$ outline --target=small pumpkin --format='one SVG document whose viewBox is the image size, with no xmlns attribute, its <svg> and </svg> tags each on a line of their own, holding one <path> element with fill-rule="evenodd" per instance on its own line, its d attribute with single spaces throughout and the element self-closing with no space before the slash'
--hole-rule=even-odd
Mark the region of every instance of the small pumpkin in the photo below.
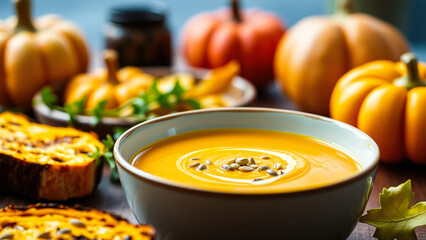
<svg viewBox="0 0 426 240">
<path fill-rule="evenodd" d="M 397 61 L 400 55 L 408 51 L 408 45 L 402 34 L 394 27 L 378 19 L 366 14 L 352 13 L 351 0 L 337 0 L 338 7 L 332 16 L 315 16 L 304 19 L 297 23 L 281 40 L 276 51 L 274 66 L 276 76 L 283 92 L 298 105 L 301 110 L 324 115 L 329 115 L 329 102 L 332 91 L 338 79 L 349 70 L 353 68 L 374 60 L 388 60 Z"/>
<path fill-rule="evenodd" d="M 406 157 L 415 163 L 426 164 L 426 150 L 425 146 L 426 138 L 426 64 L 417 62 L 415 55 L 411 53 L 407 53 L 401 56 L 401 62 L 395 63 L 391 61 L 374 61 L 351 70 L 339 80 L 332 94 L 330 105 L 331 118 L 342 121 L 357 127 L 372 137 L 379 146 L 382 162 L 400 162 Z"/>
<path fill-rule="evenodd" d="M 214 12 L 208 12 L 199 14 L 192 18 L 186 24 L 182 36 L 182 42 L 183 54 L 187 62 L 190 66 L 204 68 L 216 68 L 224 65 L 233 60 L 237 60 L 241 65 L 241 76 L 249 80 L 257 87 L 262 87 L 269 83 L 273 78 L 273 59 L 276 47 L 285 30 L 285 26 L 277 16 L 271 13 L 258 10 L 252 10 L 240 11 L 238 0 L 231 0 L 231 9 L 224 9 Z"/>
<path fill-rule="evenodd" d="M 40 88 L 46 85 L 66 80 L 72 76 L 87 70 L 88 62 L 88 50 L 82 35 L 72 23 L 62 20 L 60 17 L 52 15 L 46 15 L 39 18 L 33 22 L 30 15 L 30 0 L 14 0 L 17 16 L 0 23 L 0 104 L 7 106 L 16 106 L 29 107 L 33 96 Z"/>
<path fill-rule="evenodd" d="M 147 90 L 152 84 L 154 80 L 153 76 L 146 74 L 140 69 L 136 67 L 129 66 L 119 69 L 118 64 L 118 58 L 117 53 L 113 50 L 108 49 L 103 52 L 104 59 L 107 70 L 103 69 L 97 70 L 92 73 L 77 75 L 69 82 L 64 92 L 64 103 L 70 103 L 75 102 L 85 98 L 85 109 L 94 109 L 100 102 L 105 101 L 105 109 L 114 109 L 126 101 L 137 96 L 142 92 Z"/>
</svg>

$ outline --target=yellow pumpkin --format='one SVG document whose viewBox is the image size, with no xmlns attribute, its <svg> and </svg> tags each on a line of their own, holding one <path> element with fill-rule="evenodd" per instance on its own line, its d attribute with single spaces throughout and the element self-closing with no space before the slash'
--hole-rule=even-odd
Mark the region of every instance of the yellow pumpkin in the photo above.
<svg viewBox="0 0 426 240">
<path fill-rule="evenodd" d="M 119 70 L 118 65 L 118 58 L 117 53 L 113 50 L 104 50 L 104 59 L 107 69 L 108 70 L 101 69 L 88 74 L 80 74 L 73 78 L 68 84 L 64 93 L 64 103 L 71 103 L 85 98 L 85 109 L 93 109 L 102 101 L 106 101 L 105 108 L 108 109 L 114 109 L 129 99 L 137 97 L 140 93 L 148 89 L 152 84 L 154 80 L 153 76 L 145 74 L 140 68 L 128 66 Z"/>
<path fill-rule="evenodd" d="M 330 113 L 332 118 L 342 121 L 357 127 L 372 137 L 379 146 L 382 162 L 400 162 L 406 157 L 415 163 L 426 164 L 426 149 L 424 145 L 426 141 L 426 85 L 425 81 L 426 75 L 426 64 L 422 63 L 418 64 L 415 55 L 411 53 L 407 53 L 401 56 L 401 62 L 396 63 L 389 61 L 374 61 L 351 70 L 339 80 L 332 94 L 330 105 Z"/>
<path fill-rule="evenodd" d="M 297 104 L 300 109 L 306 111 L 324 115 L 328 115 L 329 100 L 334 86 L 338 79 L 350 69 L 371 61 L 383 59 L 397 61 L 400 55 L 408 51 L 408 45 L 406 41 L 396 28 L 384 22 L 366 14 L 351 14 L 350 0 L 337 0 L 340 6 L 331 17 L 318 16 L 306 18 L 295 25 L 281 40 L 277 48 L 274 64 L 275 74 L 282 91 Z"/>
<path fill-rule="evenodd" d="M 7 106 L 16 106 L 29 107 L 33 96 L 40 88 L 46 85 L 66 80 L 77 73 L 86 72 L 88 64 L 88 51 L 84 40 L 81 34 L 73 24 L 63 20 L 59 16 L 49 15 L 43 16 L 33 22 L 30 15 L 30 0 L 14 0 L 17 16 L 0 23 L 0 104 Z"/>
</svg>

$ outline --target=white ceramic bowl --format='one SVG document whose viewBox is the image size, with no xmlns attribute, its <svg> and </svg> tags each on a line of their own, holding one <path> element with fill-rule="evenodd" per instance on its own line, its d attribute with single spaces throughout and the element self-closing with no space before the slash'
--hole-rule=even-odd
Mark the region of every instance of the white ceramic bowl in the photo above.
<svg viewBox="0 0 426 240">
<path fill-rule="evenodd" d="M 158 239 L 294 239 L 300 240 L 307 239 L 346 239 L 354 228 L 366 205 L 379 161 L 379 149 L 371 138 L 356 128 L 331 119 L 315 115 L 292 111 L 261 108 L 220 108 L 179 113 L 158 118 L 138 125 L 130 129 L 119 138 L 114 147 L 114 152 L 123 189 L 131 209 L 140 223 L 149 224 L 156 228 Z M 129 162 L 138 151 L 151 143 L 173 135 L 196 130 L 214 128 L 268 129 L 296 133 L 314 137 L 337 144 L 353 154 L 362 166 L 362 171 L 340 182 L 315 189 L 288 193 L 264 194 L 236 194 L 204 190 L 173 183 L 135 168 Z"/>
</svg>

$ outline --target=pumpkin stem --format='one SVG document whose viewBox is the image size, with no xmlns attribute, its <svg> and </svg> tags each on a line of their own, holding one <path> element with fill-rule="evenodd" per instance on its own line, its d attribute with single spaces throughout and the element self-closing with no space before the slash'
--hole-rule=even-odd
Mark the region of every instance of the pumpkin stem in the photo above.
<svg viewBox="0 0 426 240">
<path fill-rule="evenodd" d="M 16 11 L 17 19 L 17 23 L 15 27 L 14 32 L 17 33 L 23 31 L 27 31 L 33 32 L 37 31 L 33 24 L 31 18 L 31 7 L 30 0 L 13 0 Z"/>
<path fill-rule="evenodd" d="M 118 55 L 116 51 L 111 49 L 105 49 L 103 53 L 105 65 L 106 65 L 108 73 L 107 76 L 108 83 L 109 82 L 115 85 L 119 83 L 117 76 L 117 73 L 119 69 L 118 62 Z"/>
<path fill-rule="evenodd" d="M 407 72 L 407 74 L 406 74 L 400 78 L 396 79 L 394 82 L 395 85 L 407 88 L 409 90 L 416 87 L 422 86 L 426 86 L 426 84 L 425 80 L 421 79 L 419 75 L 418 68 L 418 63 L 417 58 L 415 54 L 411 52 L 410 52 L 403 54 L 401 57 L 401 61 L 405 64 Z"/>
<path fill-rule="evenodd" d="M 352 0 L 335 0 L 335 8 L 334 13 L 338 15 L 343 15 L 345 16 L 354 12 L 354 5 Z"/>
<path fill-rule="evenodd" d="M 235 22 L 242 22 L 240 11 L 239 1 L 237 0 L 231 0 L 232 17 Z"/>
</svg>

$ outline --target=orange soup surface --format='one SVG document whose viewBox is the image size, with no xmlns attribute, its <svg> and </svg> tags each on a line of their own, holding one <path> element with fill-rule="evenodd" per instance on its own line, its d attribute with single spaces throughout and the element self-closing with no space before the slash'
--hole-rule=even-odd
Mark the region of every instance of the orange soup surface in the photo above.
<svg viewBox="0 0 426 240">
<path fill-rule="evenodd" d="M 316 138 L 290 133 L 266 130 L 236 129 L 216 129 L 212 130 L 200 130 L 176 135 L 156 142 L 142 149 L 134 157 L 132 162 L 134 166 L 143 171 L 165 179 L 176 184 L 184 185 L 188 187 L 213 191 L 239 193 L 270 193 L 291 192 L 316 188 L 334 183 L 348 178 L 361 170 L 360 164 L 345 150 L 335 145 Z"/>
</svg>

